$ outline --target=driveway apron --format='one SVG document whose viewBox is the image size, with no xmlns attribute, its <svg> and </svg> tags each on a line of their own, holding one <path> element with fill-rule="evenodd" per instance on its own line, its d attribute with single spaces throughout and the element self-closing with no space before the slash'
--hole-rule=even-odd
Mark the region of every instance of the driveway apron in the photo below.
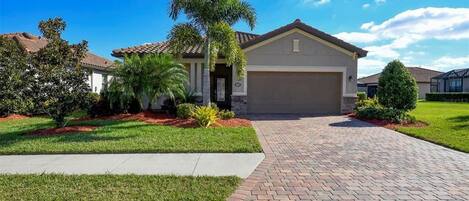
<svg viewBox="0 0 469 201">
<path fill-rule="evenodd" d="M 368 123 L 342 116 L 312 117 L 263 115 L 265 116 L 252 116 L 253 123 L 267 157 L 254 172 L 243 183 L 229 199 L 234 200 L 469 200 L 469 154 L 456 151 L 383 128 L 374 126 Z"/>
</svg>

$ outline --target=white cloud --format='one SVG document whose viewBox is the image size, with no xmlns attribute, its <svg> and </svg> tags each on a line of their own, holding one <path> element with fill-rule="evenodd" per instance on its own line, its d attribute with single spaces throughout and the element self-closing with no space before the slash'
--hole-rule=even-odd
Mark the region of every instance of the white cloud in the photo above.
<svg viewBox="0 0 469 201">
<path fill-rule="evenodd" d="M 454 69 L 464 68 L 468 68 L 469 66 L 469 55 L 465 55 L 467 56 L 459 57 L 444 56 L 437 59 L 430 65 L 438 70 L 446 72 Z"/>
<path fill-rule="evenodd" d="M 373 21 L 366 23 L 362 24 L 360 28 L 364 30 L 366 30 L 373 26 L 374 26 L 374 22 Z"/>
<path fill-rule="evenodd" d="M 399 52 L 398 52 L 392 48 L 388 45 L 385 45 L 381 46 L 370 46 L 363 48 L 368 51 L 368 56 L 372 57 L 383 58 L 394 59 L 399 57 L 400 56 Z"/>
<path fill-rule="evenodd" d="M 340 33 L 334 35 L 334 36 L 341 39 L 352 43 L 356 42 L 357 43 L 368 43 L 376 41 L 378 38 L 376 35 L 368 33 L 352 32 L 342 32 Z"/>
<path fill-rule="evenodd" d="M 326 4 L 330 2 L 330 0 L 303 0 L 303 3 L 306 4 L 312 4 L 316 6 L 318 6 Z"/>
<path fill-rule="evenodd" d="M 436 8 L 430 7 L 428 8 L 422 8 L 403 12 L 387 20 L 380 24 L 373 24 L 365 23 L 361 27 L 373 33 L 378 33 L 384 37 L 389 38 L 399 38 L 408 35 L 419 36 L 423 38 L 434 38 L 442 40 L 447 39 L 469 39 L 469 8 Z"/>
<path fill-rule="evenodd" d="M 369 8 L 367 7 L 370 7 L 370 4 L 368 3 L 364 4 L 362 6 L 363 9 Z"/>
<path fill-rule="evenodd" d="M 387 63 L 386 61 L 378 59 L 375 59 L 363 58 L 358 60 L 358 78 L 364 77 L 372 74 L 380 72 L 385 66 Z"/>
</svg>

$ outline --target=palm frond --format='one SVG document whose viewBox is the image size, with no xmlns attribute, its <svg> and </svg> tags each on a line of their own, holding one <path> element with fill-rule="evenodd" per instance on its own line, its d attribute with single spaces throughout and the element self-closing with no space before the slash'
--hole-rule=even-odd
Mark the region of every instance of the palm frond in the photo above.
<svg viewBox="0 0 469 201">
<path fill-rule="evenodd" d="M 171 52 L 175 54 L 179 54 L 184 51 L 185 48 L 196 45 L 200 44 L 203 42 L 203 38 L 201 35 L 200 31 L 196 27 L 189 23 L 181 23 L 183 24 L 178 24 L 173 27 L 168 36 L 168 41 L 170 46 Z"/>
</svg>

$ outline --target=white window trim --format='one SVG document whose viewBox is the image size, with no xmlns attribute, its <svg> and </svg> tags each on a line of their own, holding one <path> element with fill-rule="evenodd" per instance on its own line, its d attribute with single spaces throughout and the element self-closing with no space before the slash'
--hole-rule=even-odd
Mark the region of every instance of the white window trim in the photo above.
<svg viewBox="0 0 469 201">
<path fill-rule="evenodd" d="M 301 52 L 300 51 L 300 40 L 298 39 L 294 39 L 293 42 L 293 47 L 292 51 L 295 53 Z"/>
<path fill-rule="evenodd" d="M 250 72 L 331 72 L 342 73 L 342 96 L 345 97 L 356 97 L 356 94 L 350 93 L 346 93 L 347 76 L 346 78 L 347 67 L 345 66 L 274 66 L 268 65 L 270 66 L 258 65 L 248 65 L 247 67 L 247 71 Z"/>
</svg>

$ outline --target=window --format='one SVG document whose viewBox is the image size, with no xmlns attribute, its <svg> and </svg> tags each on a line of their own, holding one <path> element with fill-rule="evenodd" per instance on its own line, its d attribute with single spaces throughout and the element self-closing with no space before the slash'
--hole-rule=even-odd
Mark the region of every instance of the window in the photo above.
<svg viewBox="0 0 469 201">
<path fill-rule="evenodd" d="M 297 39 L 294 39 L 293 42 L 293 52 L 300 52 L 299 42 L 301 42 Z"/>
<path fill-rule="evenodd" d="M 450 79 L 449 82 L 449 92 L 461 92 L 462 90 L 462 84 L 461 79 Z"/>
</svg>

